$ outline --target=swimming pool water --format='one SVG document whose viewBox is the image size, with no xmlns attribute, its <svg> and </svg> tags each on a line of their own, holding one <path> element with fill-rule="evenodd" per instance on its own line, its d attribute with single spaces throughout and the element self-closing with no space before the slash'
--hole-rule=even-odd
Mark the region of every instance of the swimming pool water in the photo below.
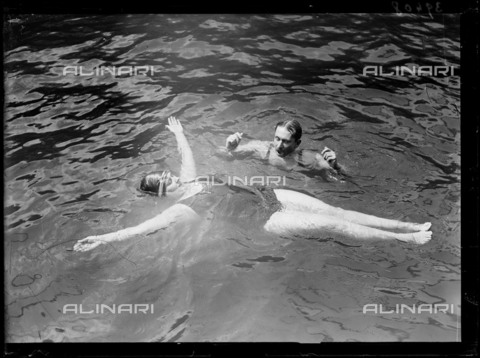
<svg viewBox="0 0 480 358">
<path fill-rule="evenodd" d="M 307 342 L 354 341 L 458 341 L 460 336 L 460 86 L 459 76 L 363 76 L 363 66 L 437 65 L 459 66 L 459 20 L 454 14 L 436 17 L 360 14 L 252 15 L 124 15 L 106 16 L 31 15 L 8 24 L 9 41 L 5 44 L 5 255 L 7 322 L 7 342 L 65 341 L 284 341 Z M 195 156 L 198 174 L 261 175 L 286 175 L 289 187 L 307 191 L 330 204 L 383 217 L 417 222 L 432 221 L 433 240 L 422 247 L 401 243 L 360 243 L 327 236 L 296 240 L 246 230 L 220 223 L 206 231 L 176 226 L 162 232 L 81 254 L 71 251 L 74 243 L 84 237 L 138 224 L 166 208 L 166 203 L 136 191 L 141 176 L 160 167 L 178 171 L 179 159 L 173 135 L 164 127 L 170 114 L 180 118 Z M 253 160 L 226 160 L 214 155 L 230 133 L 243 131 L 245 140 L 271 140 L 275 123 L 286 118 L 297 118 L 305 129 L 301 147 L 321 150 L 325 145 L 334 150 L 349 176 L 343 181 L 326 181 L 312 173 L 290 172 Z M 117 304 L 150 303 L 156 311 L 149 315 L 62 314 L 64 304 Z M 397 304 L 454 304 L 455 314 L 362 314 L 362 306 L 373 303 L 393 307 Z M 82 66 L 86 73 L 99 66 L 155 66 L 154 74 L 130 76 L 62 76 L 64 66 Z"/>
</svg>

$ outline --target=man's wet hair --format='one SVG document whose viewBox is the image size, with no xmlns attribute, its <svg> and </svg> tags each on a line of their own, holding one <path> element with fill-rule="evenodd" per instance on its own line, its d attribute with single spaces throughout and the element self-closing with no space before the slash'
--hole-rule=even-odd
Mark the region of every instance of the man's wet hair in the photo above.
<svg viewBox="0 0 480 358">
<path fill-rule="evenodd" d="M 141 182 L 140 183 L 140 190 L 148 194 L 155 195 L 159 195 L 161 185 L 163 189 L 165 192 L 166 187 L 169 183 L 165 181 L 163 187 L 162 185 L 162 175 L 166 172 L 155 172 L 149 174 L 142 178 Z M 163 191 L 162 195 L 163 197 L 164 192 Z"/>
<path fill-rule="evenodd" d="M 283 121 L 282 122 L 278 122 L 275 127 L 275 131 L 278 127 L 284 127 L 291 133 L 293 138 L 297 141 L 301 139 L 302 133 L 302 128 L 300 124 L 297 120 L 293 119 L 289 120 Z"/>
</svg>

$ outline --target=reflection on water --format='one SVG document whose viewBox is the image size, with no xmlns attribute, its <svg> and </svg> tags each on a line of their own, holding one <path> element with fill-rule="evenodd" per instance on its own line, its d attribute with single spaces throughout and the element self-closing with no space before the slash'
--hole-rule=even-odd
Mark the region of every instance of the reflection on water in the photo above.
<svg viewBox="0 0 480 358">
<path fill-rule="evenodd" d="M 457 16 L 429 17 L 331 14 L 327 15 L 203 15 L 29 16 L 8 24 L 10 35 L 5 54 L 6 87 L 5 140 L 5 248 L 8 336 L 10 342 L 56 341 L 458 341 L 460 307 L 459 206 L 460 184 L 459 77 L 388 77 L 362 76 L 365 65 L 459 65 L 459 29 Z M 420 247 L 399 243 L 356 243 L 329 237 L 290 240 L 220 222 L 213 227 L 175 227 L 125 243 L 108 245 L 90 253 L 78 254 L 70 251 L 77 239 L 137 224 L 166 209 L 166 202 L 141 195 L 136 189 L 142 175 L 159 167 L 179 170 L 175 140 L 164 126 L 169 115 L 180 117 L 194 152 L 199 174 L 262 175 L 286 175 L 288 186 L 307 191 L 333 205 L 390 218 L 433 223 L 433 241 Z M 298 118 L 304 128 L 302 147 L 320 150 L 325 146 L 334 149 L 350 177 L 345 181 L 327 182 L 313 175 L 283 171 L 253 160 L 227 161 L 213 155 L 229 134 L 242 130 L 245 140 L 271 138 L 274 124 L 288 117 Z M 62 314 L 63 304 L 85 304 L 154 303 L 154 315 Z M 397 304 L 454 303 L 456 314 L 382 315 L 362 314 L 362 307 L 370 302 L 392 307 Z M 64 66 L 81 66 L 87 71 L 100 66 L 155 66 L 155 74 L 131 76 L 62 76 Z"/>
</svg>

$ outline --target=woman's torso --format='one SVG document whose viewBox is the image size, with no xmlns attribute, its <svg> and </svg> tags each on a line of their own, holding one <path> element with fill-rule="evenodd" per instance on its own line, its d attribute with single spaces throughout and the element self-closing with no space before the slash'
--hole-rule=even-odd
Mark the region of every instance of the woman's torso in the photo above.
<svg viewBox="0 0 480 358">
<path fill-rule="evenodd" d="M 272 188 L 261 186 L 254 186 L 232 185 L 221 183 L 216 183 L 212 180 L 207 182 L 197 182 L 193 185 L 202 185 L 201 191 L 196 194 L 179 201 L 181 203 L 190 207 L 201 216 L 206 217 L 211 217 L 234 223 L 241 225 L 259 225 L 263 226 L 273 213 L 280 210 L 282 207 Z"/>
</svg>

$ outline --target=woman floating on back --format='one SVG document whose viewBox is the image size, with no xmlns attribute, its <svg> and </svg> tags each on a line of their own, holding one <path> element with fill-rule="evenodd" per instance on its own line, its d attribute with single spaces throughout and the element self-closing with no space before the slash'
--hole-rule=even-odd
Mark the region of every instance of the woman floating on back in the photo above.
<svg viewBox="0 0 480 358">
<path fill-rule="evenodd" d="M 168 197 L 176 202 L 160 214 L 136 226 L 97 236 L 90 236 L 78 241 L 74 246 L 75 251 L 88 251 L 102 244 L 123 240 L 157 231 L 179 222 L 187 224 L 207 218 L 213 213 L 216 217 L 235 218 L 236 222 L 251 227 L 256 225 L 271 233 L 283 236 L 296 237 L 326 236 L 335 234 L 359 240 L 397 240 L 419 244 L 424 244 L 431 239 L 432 233 L 429 229 L 432 223 L 417 224 L 382 218 L 334 207 L 325 203 L 318 199 L 297 191 L 258 186 L 240 186 L 203 182 L 197 180 L 194 158 L 180 122 L 174 117 L 169 117 L 167 128 L 175 135 L 182 161 L 179 178 L 167 172 L 149 174 L 141 180 L 140 189 L 153 195 Z"/>
</svg>

